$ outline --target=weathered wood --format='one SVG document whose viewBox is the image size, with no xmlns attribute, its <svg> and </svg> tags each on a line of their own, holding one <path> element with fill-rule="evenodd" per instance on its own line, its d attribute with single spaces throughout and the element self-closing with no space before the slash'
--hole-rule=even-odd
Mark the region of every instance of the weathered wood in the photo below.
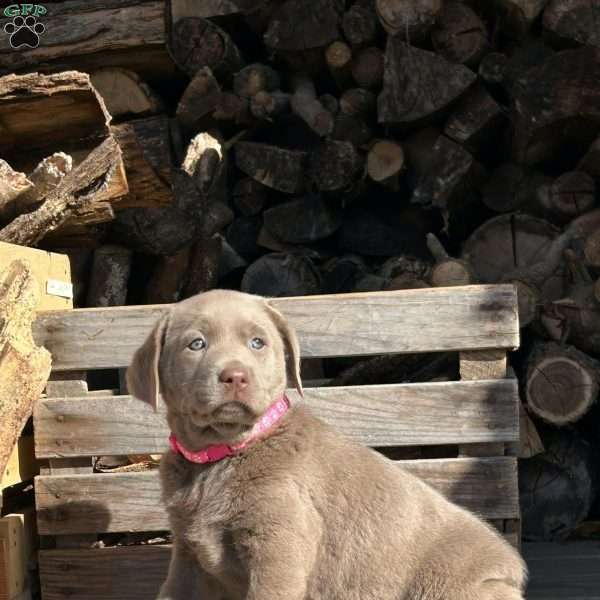
<svg viewBox="0 0 600 600">
<path fill-rule="evenodd" d="M 329 237 L 341 226 L 341 215 L 339 210 L 324 201 L 320 195 L 310 194 L 301 198 L 280 204 L 274 206 L 263 213 L 264 225 L 269 232 L 280 240 L 293 244 L 305 244 Z"/>
<path fill-rule="evenodd" d="M 352 58 L 352 49 L 344 41 L 336 40 L 327 47 L 325 51 L 325 61 L 331 75 L 339 87 L 342 89 L 349 83 Z"/>
<path fill-rule="evenodd" d="M 400 35 L 410 40 L 416 38 L 424 37 L 429 31 L 440 14 L 442 6 L 441 0 L 376 0 L 376 9 L 381 23 L 388 33 L 392 36 Z"/>
<path fill-rule="evenodd" d="M 0 271 L 6 269 L 13 260 L 22 260 L 26 261 L 36 283 L 39 291 L 37 310 L 69 309 L 73 307 L 73 295 L 71 285 L 72 279 L 70 262 L 68 257 L 60 253 L 48 252 L 31 248 L 0 242 Z"/>
<path fill-rule="evenodd" d="M 380 26 L 374 5 L 372 0 L 357 0 L 344 14 L 342 21 L 342 28 L 345 39 L 350 43 L 352 47 L 359 47 L 368 45 L 374 41 L 379 31 Z"/>
<path fill-rule="evenodd" d="M 266 45 L 277 50 L 300 51 L 315 48 L 321 48 L 337 39 L 340 19 L 340 3 L 335 0 L 287 0 L 276 6 L 264 38 Z"/>
<path fill-rule="evenodd" d="M 591 176 L 582 171 L 568 171 L 539 189 L 537 197 L 541 206 L 542 211 L 550 218 L 561 224 L 567 223 L 576 217 L 588 212 L 594 205 L 596 188 L 594 180 Z"/>
<path fill-rule="evenodd" d="M 106 190 L 113 179 L 125 179 L 122 170 L 121 151 L 114 138 L 110 136 L 88 155 L 73 171 L 63 178 L 58 186 L 50 193 L 41 207 L 32 212 L 18 217 L 0 231 L 0 240 L 25 245 L 35 244 L 48 233 L 56 229 L 73 215 L 93 208 L 96 203 L 104 204 Z"/>
<path fill-rule="evenodd" d="M 545 7 L 542 21 L 545 32 L 549 38 L 568 45 L 577 44 L 600 46 L 600 32 L 597 27 L 598 7 L 587 0 L 551 0 Z"/>
<path fill-rule="evenodd" d="M 518 440 L 517 380 L 499 380 L 357 386 L 341 386 L 306 390 L 304 401 L 313 412 L 343 434 L 361 443 L 379 447 L 473 443 L 509 442 Z M 36 431 L 36 457 L 43 458 L 116 454 L 144 454 L 163 453 L 168 447 L 168 429 L 164 405 L 157 414 L 130 395 L 114 397 L 67 399 L 43 399 L 36 406 L 34 416 Z M 481 369 L 476 375 L 479 380 L 485 373 Z"/>
<path fill-rule="evenodd" d="M 208 66 L 204 66 L 196 72 L 180 99 L 176 111 L 176 117 L 183 127 L 194 131 L 198 129 L 203 120 L 217 108 L 221 98 L 221 87 L 211 70 Z"/>
<path fill-rule="evenodd" d="M 173 203 L 173 194 L 171 187 L 173 161 L 171 151 L 168 119 L 162 115 L 140 119 L 132 120 L 122 124 L 113 126 L 111 130 L 123 153 L 123 160 L 127 174 L 129 189 L 129 193 L 117 202 L 113 203 L 114 207 L 120 209 L 139 207 L 159 207 Z"/>
<path fill-rule="evenodd" d="M 161 257 L 154 270 L 146 286 L 144 297 L 144 301 L 148 304 L 157 304 L 177 302 L 181 297 L 180 295 L 189 261 L 190 248 L 186 247 L 174 255 Z"/>
<path fill-rule="evenodd" d="M 86 0 L 73 0 L 65 3 L 52 3 L 46 6 L 47 13 L 40 19 L 46 28 L 46 33 L 40 36 L 39 45 L 35 48 L 27 48 L 26 52 L 15 52 L 9 43 L 9 36 L 3 36 L 0 40 L 0 72 L 13 72 L 25 69 L 35 68 L 41 71 L 57 71 L 75 69 L 86 72 L 92 72 L 99 68 L 118 67 L 130 69 L 140 74 L 143 78 L 155 81 L 162 78 L 175 78 L 175 68 L 165 49 L 164 2 L 156 0 L 105 0 L 91 4 Z"/>
<path fill-rule="evenodd" d="M 461 380 L 465 381 L 472 380 L 489 380 L 502 379 L 506 377 L 507 356 L 505 350 L 480 350 L 482 351 L 460 352 L 460 372 Z"/>
<path fill-rule="evenodd" d="M 398 189 L 400 174 L 405 170 L 405 158 L 403 148 L 399 143 L 392 140 L 378 140 L 370 147 L 367 157 L 366 172 L 373 181 L 396 190 Z"/>
<path fill-rule="evenodd" d="M 486 29 L 483 23 L 476 13 L 466 4 L 458 2 L 445 2 L 440 14 L 432 31 L 432 42 L 436 51 L 450 61 L 469 65 L 476 66 L 487 49 L 489 44 Z"/>
<path fill-rule="evenodd" d="M 530 458 L 544 452 L 544 446 L 533 420 L 529 416 L 527 411 L 523 404 L 519 402 L 519 436 L 520 436 L 518 452 L 518 457 L 522 459 L 526 458 Z"/>
<path fill-rule="evenodd" d="M 189 262 L 186 271 L 185 282 L 181 290 L 181 299 L 187 298 L 191 296 L 216 287 L 220 273 L 219 269 L 222 250 L 222 238 L 218 236 L 211 237 L 198 240 L 191 248 L 189 254 Z"/>
<path fill-rule="evenodd" d="M 268 196 L 268 188 L 260 183 L 249 177 L 245 177 L 237 180 L 233 187 L 232 194 L 233 202 L 237 210 L 244 216 L 253 216 L 262 212 Z"/>
<path fill-rule="evenodd" d="M 352 61 L 352 76 L 354 80 L 360 87 L 367 88 L 380 88 L 383 82 L 384 66 L 384 53 L 379 48 L 372 46 L 360 50 L 355 56 Z"/>
<path fill-rule="evenodd" d="M 383 124 L 408 124 L 437 114 L 462 95 L 475 80 L 476 75 L 465 66 L 449 62 L 437 54 L 411 46 L 402 41 L 402 36 L 390 36 L 387 41 L 385 58 L 383 90 L 378 100 L 378 121 Z"/>
<path fill-rule="evenodd" d="M 444 130 L 444 134 L 456 142 L 462 144 L 468 151 L 477 156 L 496 153 L 502 140 L 502 127 L 506 124 L 504 112 L 500 106 L 482 86 L 476 86 L 465 95 L 459 102 L 455 110 L 447 121 Z"/>
<path fill-rule="evenodd" d="M 156 114 L 163 109 L 163 104 L 160 98 L 144 81 L 136 72 L 117 67 L 99 69 L 90 74 L 90 78 L 93 85 L 105 102 L 107 110 L 114 119 L 136 116 L 142 117 Z"/>
<path fill-rule="evenodd" d="M 278 73 L 269 65 L 258 63 L 253 63 L 243 68 L 234 75 L 233 80 L 233 91 L 241 97 L 250 98 L 259 92 L 264 91 L 270 92 L 279 89 L 281 85 L 281 81 Z"/>
<path fill-rule="evenodd" d="M 48 351 L 36 345 L 31 334 L 31 327 L 39 300 L 38 284 L 26 262 L 14 261 L 0 273 L 0 473 L 4 472 L 5 467 L 23 427 L 30 415 L 34 404 L 43 390 L 50 373 L 51 358 Z"/>
<path fill-rule="evenodd" d="M 269 145 L 252 142 L 238 142 L 234 148 L 236 164 L 242 171 L 257 181 L 268 187 L 287 193 L 299 193 L 304 189 L 305 181 L 305 164 L 307 156 L 305 152 L 288 150 Z"/>
<path fill-rule="evenodd" d="M 574 422 L 586 414 L 596 400 L 600 386 L 600 365 L 590 357 L 571 346 L 562 346 L 552 342 L 548 342 L 537 346 L 529 357 L 527 363 L 527 371 L 525 388 L 528 408 L 536 415 L 553 424 L 559 426 Z"/>
<path fill-rule="evenodd" d="M 168 36 L 168 45 L 171 55 L 178 66 L 190 76 L 194 76 L 198 70 L 208 66 L 217 77 L 229 77 L 243 67 L 244 63 L 239 50 L 228 34 L 213 22 L 207 19 L 196 17 L 184 17 L 173 23 Z"/>
<path fill-rule="evenodd" d="M 362 294 L 315 296 L 304 298 L 274 299 L 272 303 L 286 315 L 299 334 L 303 357 L 313 357 L 458 350 L 463 349 L 515 348 L 519 345 L 515 290 L 511 285 L 485 286 L 446 289 L 442 288 Z M 46 312 L 39 313 L 34 326 L 34 335 L 37 342 L 46 346 L 53 354 L 53 370 L 123 367 L 128 365 L 134 352 L 141 344 L 156 321 L 166 310 L 166 306 L 150 306 Z M 436 320 L 431 320 L 431 314 L 436 314 Z"/>
<path fill-rule="evenodd" d="M 463 285 L 467 285 L 474 282 L 474 276 L 470 267 L 466 261 L 450 257 L 441 243 L 435 235 L 430 233 L 427 237 L 427 244 L 430 251 L 436 262 L 431 271 L 430 278 L 431 285 L 435 287 L 439 287 Z"/>
<path fill-rule="evenodd" d="M 351 143 L 331 140 L 323 142 L 311 153 L 308 163 L 308 176 L 319 191 L 327 192 L 341 191 L 345 189 L 349 189 L 359 176 L 364 166 L 362 158 Z"/>
<path fill-rule="evenodd" d="M 128 249 L 121 246 L 111 245 L 104 245 L 94 251 L 92 270 L 88 288 L 86 307 L 104 307 L 125 305 L 127 299 L 128 283 L 131 270 L 132 252 Z"/>
<path fill-rule="evenodd" d="M 309 256 L 282 252 L 277 252 L 262 256 L 247 268 L 242 279 L 240 289 L 245 292 L 269 297 L 306 296 L 321 293 L 320 273 Z"/>
<path fill-rule="evenodd" d="M 600 91 L 596 85 L 600 75 L 600 48 L 586 46 L 578 49 L 558 52 L 527 71 L 517 80 L 513 100 L 514 135 L 512 152 L 517 162 L 531 165 L 555 159 L 561 147 L 566 144 L 584 151 L 596 136 L 600 114 Z M 570 90 L 579 90 L 574 96 Z"/>
<path fill-rule="evenodd" d="M 316 96 L 315 86 L 311 80 L 305 76 L 297 75 L 292 78 L 292 85 L 293 93 L 290 100 L 290 104 L 291 110 L 305 122 L 311 130 L 321 137 L 329 135 L 333 129 L 333 117 L 331 113 L 325 109 Z"/>
<path fill-rule="evenodd" d="M 7 214 L 9 215 L 14 211 L 10 210 L 14 200 L 28 190 L 32 188 L 33 184 L 26 176 L 25 174 L 14 170 L 11 167 L 6 161 L 0 159 L 0 214 L 4 221 Z"/>
<path fill-rule="evenodd" d="M 76 533 L 122 531 L 161 531 L 169 528 L 165 509 L 160 501 L 160 485 L 157 472 L 123 473 L 51 477 L 39 476 L 36 480 L 36 500 L 38 508 L 38 527 L 41 535 Z M 480 514 L 485 518 L 511 518 L 518 514 L 516 482 L 516 460 L 508 457 L 483 460 L 453 459 L 422 460 L 399 462 L 398 466 L 420 477 L 454 501 Z M 463 481 L 462 485 L 457 485 L 457 481 Z"/>
</svg>

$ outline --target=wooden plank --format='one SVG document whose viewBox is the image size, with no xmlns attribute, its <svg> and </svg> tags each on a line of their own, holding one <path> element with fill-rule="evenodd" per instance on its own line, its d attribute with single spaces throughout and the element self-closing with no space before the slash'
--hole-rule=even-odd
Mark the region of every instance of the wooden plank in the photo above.
<svg viewBox="0 0 600 600">
<path fill-rule="evenodd" d="M 34 449 L 34 442 L 33 435 L 26 435 L 20 437 L 11 454 L 8 459 L 4 472 L 0 473 L 0 491 L 7 487 L 14 485 L 33 478 L 39 472 L 39 468 L 35 458 Z"/>
<path fill-rule="evenodd" d="M 28 583 L 29 560 L 33 557 L 36 547 L 35 513 L 32 507 L 17 513 L 6 515 L 0 519 L 0 546 L 4 547 L 0 554 L 0 600 L 16 600 L 20 594 L 25 593 Z"/>
<path fill-rule="evenodd" d="M 170 546 L 156 545 L 106 548 L 90 550 L 41 550 L 39 558 L 42 595 L 45 600 L 83 599 L 88 600 L 146 600 L 156 597 L 160 587 L 166 577 L 170 555 Z"/>
<path fill-rule="evenodd" d="M 306 388 L 303 402 L 318 416 L 344 435 L 364 444 L 381 447 L 514 441 L 518 439 L 518 393 L 516 380 L 446 382 L 317 388 Z M 37 403 L 34 414 L 36 452 L 37 458 L 102 455 L 153 454 L 164 452 L 167 448 L 168 429 L 165 406 L 161 403 L 157 414 L 149 406 L 130 396 L 88 397 L 81 399 L 44 399 Z M 288 390 L 291 399 L 297 398 L 297 392 Z"/>
<path fill-rule="evenodd" d="M 273 304 L 286 315 L 299 334 L 302 357 L 352 356 L 388 353 L 410 353 L 472 349 L 515 348 L 519 343 L 518 317 L 515 288 L 510 285 L 485 285 L 445 288 L 438 288 L 272 299 Z M 156 305 L 75 310 L 40 314 L 34 326 L 35 338 L 52 352 L 54 370 L 114 368 L 128 366 L 132 356 L 168 305 Z"/>
<path fill-rule="evenodd" d="M 600 600 L 600 541 L 588 541 L 584 542 L 550 543 L 523 543 L 523 555 L 527 563 L 530 573 L 530 580 L 527 592 L 527 600 Z"/>
<path fill-rule="evenodd" d="M 4 270 L 11 261 L 18 259 L 26 260 L 29 264 L 31 271 L 39 286 L 40 293 L 37 310 L 73 309 L 72 295 L 60 296 L 53 292 L 56 288 L 55 282 L 60 282 L 70 288 L 71 284 L 71 272 L 69 259 L 67 255 L 59 254 L 22 246 L 0 242 L 0 271 Z M 48 281 L 52 283 L 48 289 Z"/>
<path fill-rule="evenodd" d="M 140 531 L 157 531 L 169 529 L 166 514 L 160 500 L 160 485 L 157 471 L 84 475 L 40 476 L 36 478 L 36 504 L 38 511 L 38 528 L 41 535 L 72 534 L 91 532 Z M 517 467 L 516 459 L 511 457 L 501 457 L 493 459 L 435 459 L 397 462 L 405 469 L 422 478 L 453 501 L 489 519 L 517 517 L 518 513 Z"/>
</svg>

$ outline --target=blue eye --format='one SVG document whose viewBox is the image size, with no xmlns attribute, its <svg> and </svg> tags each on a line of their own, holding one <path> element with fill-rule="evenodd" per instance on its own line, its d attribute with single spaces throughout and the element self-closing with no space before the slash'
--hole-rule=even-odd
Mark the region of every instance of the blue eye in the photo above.
<svg viewBox="0 0 600 600">
<path fill-rule="evenodd" d="M 204 339 L 200 338 L 196 338 L 187 346 L 190 350 L 194 351 L 198 351 L 203 349 L 206 347 L 206 343 Z"/>
<path fill-rule="evenodd" d="M 265 345 L 265 343 L 261 338 L 255 337 L 250 341 L 250 345 L 252 349 L 258 350 L 262 349 Z"/>
</svg>

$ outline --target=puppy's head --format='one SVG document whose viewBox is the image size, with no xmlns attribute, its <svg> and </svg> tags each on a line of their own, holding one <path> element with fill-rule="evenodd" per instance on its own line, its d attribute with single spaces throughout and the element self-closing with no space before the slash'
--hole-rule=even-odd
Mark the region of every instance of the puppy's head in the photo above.
<svg viewBox="0 0 600 600">
<path fill-rule="evenodd" d="M 276 397 L 282 393 L 289 383 L 301 392 L 299 347 L 296 335 L 282 315 L 263 298 L 234 291 L 212 290 L 174 305 L 161 319 L 135 354 L 127 375 L 130 393 L 157 408 L 159 389 L 167 406 L 169 424 L 178 438 L 191 447 L 215 443 L 233 443 L 241 440 Z"/>
</svg>

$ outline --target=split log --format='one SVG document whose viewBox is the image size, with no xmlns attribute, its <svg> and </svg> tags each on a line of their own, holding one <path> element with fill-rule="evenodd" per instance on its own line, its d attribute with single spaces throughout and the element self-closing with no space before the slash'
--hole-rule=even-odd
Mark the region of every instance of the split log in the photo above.
<svg viewBox="0 0 600 600">
<path fill-rule="evenodd" d="M 351 88 L 344 91 L 340 97 L 339 103 L 340 105 L 340 111 L 346 115 L 353 116 L 361 116 L 366 117 L 374 113 L 376 106 L 376 96 L 372 91 L 361 88 Z"/>
<path fill-rule="evenodd" d="M 156 116 L 142 119 L 136 119 L 110 128 L 123 152 L 123 158 L 128 177 L 129 189 L 129 194 L 113 204 L 115 208 L 119 209 L 145 207 L 158 207 L 173 203 L 173 195 L 171 186 L 173 162 L 171 150 L 168 119 L 163 116 Z"/>
<path fill-rule="evenodd" d="M 254 63 L 245 67 L 235 74 L 233 78 L 233 91 L 239 96 L 243 98 L 250 98 L 262 91 L 270 92 L 277 90 L 281 87 L 281 83 L 279 75 L 273 68 L 268 65 L 258 63 Z"/>
<path fill-rule="evenodd" d="M 502 141 L 503 129 L 506 124 L 504 113 L 502 109 L 483 86 L 474 86 L 458 103 L 456 108 L 447 121 L 444 130 L 444 134 L 456 142 L 464 146 L 469 152 L 478 157 L 484 157 L 498 154 L 498 147 Z"/>
<path fill-rule="evenodd" d="M 427 235 L 427 245 L 436 262 L 431 271 L 430 278 L 431 285 L 435 287 L 442 287 L 464 285 L 468 285 L 474 282 L 474 277 L 471 269 L 468 263 L 461 259 L 456 259 L 449 256 L 449 255 L 439 240 L 435 235 L 431 233 Z"/>
<path fill-rule="evenodd" d="M 489 46 L 486 29 L 483 23 L 476 13 L 466 4 L 455 2 L 446 2 L 443 7 L 432 31 L 432 42 L 436 51 L 449 61 L 473 66 L 477 65 Z"/>
<path fill-rule="evenodd" d="M 527 406 L 534 414 L 557 427 L 576 422 L 585 415 L 596 400 L 600 386 L 600 363 L 573 347 L 549 342 L 537 345 L 527 359 L 526 389 Z"/>
<path fill-rule="evenodd" d="M 320 275 L 310 258 L 301 254 L 288 254 L 274 253 L 265 255 L 249 266 L 242 279 L 241 290 L 245 292 L 270 297 L 280 297 L 314 295 L 320 293 Z"/>
<path fill-rule="evenodd" d="M 547 183 L 550 178 L 522 165 L 518 165 L 514 163 L 505 163 L 494 169 L 482 188 L 484 204 L 493 211 L 503 213 L 531 208 L 536 205 L 539 192 L 543 185 Z"/>
<path fill-rule="evenodd" d="M 233 202 L 238 211 L 245 216 L 253 216 L 261 213 L 265 205 L 266 200 L 268 196 L 268 188 L 253 179 L 249 177 L 244 177 L 236 181 L 232 193 Z"/>
<path fill-rule="evenodd" d="M 34 186 L 19 196 L 15 203 L 15 216 L 24 212 L 30 207 L 42 201 L 60 182 L 73 168 L 73 161 L 72 157 L 64 153 L 60 152 L 43 159 L 29 175 L 28 179 Z"/>
<path fill-rule="evenodd" d="M 265 228 L 278 239 L 291 244 L 308 244 L 329 237 L 338 230 L 341 225 L 341 217 L 339 209 L 329 206 L 318 194 L 310 194 L 301 198 L 277 205 L 265 211 L 263 215 Z"/>
<path fill-rule="evenodd" d="M 429 173 L 432 162 L 433 149 L 441 134 L 439 129 L 432 127 L 426 127 L 418 130 L 411 135 L 403 139 L 402 144 L 405 154 L 408 168 L 407 171 L 407 179 L 410 185 L 411 189 L 415 188 L 420 180 Z"/>
<path fill-rule="evenodd" d="M 384 69 L 384 86 L 378 100 L 378 121 L 383 124 L 408 124 L 438 114 L 467 90 L 477 77 L 465 66 L 449 62 L 435 53 L 410 46 L 397 37 L 390 36 L 387 42 Z"/>
<path fill-rule="evenodd" d="M 260 120 L 266 120 L 271 121 L 283 114 L 289 112 L 291 95 L 277 90 L 272 92 L 260 91 L 250 99 L 250 111 L 252 116 Z"/>
<path fill-rule="evenodd" d="M 369 45 L 375 40 L 379 32 L 380 27 L 374 5 L 373 0 L 357 0 L 345 13 L 342 20 L 342 28 L 345 39 L 355 48 Z"/>
<path fill-rule="evenodd" d="M 4 216 L 12 217 L 14 212 L 14 200 L 33 186 L 32 182 L 28 180 L 25 174 L 14 170 L 11 167 L 6 161 L 0 159 L 0 215 Z"/>
<path fill-rule="evenodd" d="M 290 103 L 292 111 L 299 117 L 318 135 L 322 137 L 330 134 L 333 129 L 333 116 L 323 106 L 317 99 L 315 88 L 313 83 L 308 77 L 299 75 L 292 78 L 292 85 L 293 93 Z"/>
<path fill-rule="evenodd" d="M 311 153 L 308 163 L 308 176 L 320 191 L 327 192 L 341 191 L 345 189 L 349 189 L 359 176 L 363 167 L 363 162 L 359 154 L 351 143 L 331 140 L 323 142 Z"/>
<path fill-rule="evenodd" d="M 371 147 L 368 153 L 366 169 L 368 175 L 373 181 L 393 190 L 397 190 L 399 185 L 399 178 L 405 167 L 405 160 L 403 148 L 399 143 L 391 140 L 377 140 Z"/>
<path fill-rule="evenodd" d="M 201 234 L 201 224 L 191 218 L 188 214 L 174 206 L 167 206 L 160 208 L 142 208 L 126 209 L 117 213 L 112 228 L 110 239 L 115 243 L 121 243 L 141 253 L 153 255 L 166 256 L 173 255 L 189 244 Z"/>
<path fill-rule="evenodd" d="M 335 0 L 286 0 L 275 8 L 264 37 L 266 45 L 277 50 L 300 51 L 316 48 L 323 48 L 338 38 L 338 33 L 341 16 L 340 11 L 340 3 Z"/>
<path fill-rule="evenodd" d="M 111 116 L 115 119 L 150 116 L 161 112 L 164 108 L 163 103 L 159 96 L 133 71 L 121 68 L 103 68 L 95 71 L 90 75 L 91 83 L 102 97 Z"/>
<path fill-rule="evenodd" d="M 571 171 L 563 174 L 552 182 L 542 186 L 538 192 L 538 198 L 542 209 L 548 217 L 560 223 L 566 223 L 590 210 L 594 206 L 596 192 L 594 178 L 582 171 Z"/>
<path fill-rule="evenodd" d="M 23 245 L 33 245 L 40 241 L 45 235 L 57 228 L 78 212 L 86 211 L 102 198 L 113 177 L 125 176 L 117 171 L 122 170 L 121 151 L 112 135 L 89 154 L 85 160 L 61 180 L 60 184 L 48 195 L 42 206 L 32 212 L 18 217 L 0 231 L 0 240 Z"/>
<path fill-rule="evenodd" d="M 541 13 L 547 0 L 494 0 L 494 8 L 501 28 L 511 36 L 522 37 L 528 32 L 534 22 Z"/>
<path fill-rule="evenodd" d="M 156 266 L 145 288 L 144 301 L 147 304 L 163 304 L 176 302 L 181 299 L 181 290 L 189 262 L 190 247 L 186 247 L 175 254 L 161 257 Z"/>
<path fill-rule="evenodd" d="M 252 118 L 250 112 L 250 101 L 237 95 L 232 92 L 223 92 L 220 97 L 218 103 L 212 116 L 216 121 L 230 121 L 238 125 L 247 125 L 252 123 Z"/>
<path fill-rule="evenodd" d="M 229 78 L 245 65 L 239 50 L 229 35 L 212 21 L 204 18 L 194 17 L 184 17 L 173 23 L 168 38 L 168 46 L 170 54 L 177 65 L 192 78 L 200 68 L 209 67 L 218 79 Z"/>
<path fill-rule="evenodd" d="M 54 252 L 67 255 L 69 260 L 71 275 L 71 279 L 73 286 L 73 306 L 76 308 L 84 307 L 93 254 L 93 248 L 75 247 L 77 248 L 56 248 Z"/>
<path fill-rule="evenodd" d="M 176 111 L 176 116 L 178 120 L 184 128 L 194 131 L 198 129 L 205 118 L 212 113 L 217 107 L 221 99 L 221 88 L 209 67 L 202 67 L 196 72 L 179 101 Z"/>
<path fill-rule="evenodd" d="M 238 273 L 241 276 L 245 270 L 248 264 L 246 260 L 239 255 L 230 245 L 224 237 L 219 235 L 221 239 L 222 250 L 221 255 L 221 259 L 219 267 L 219 281 L 222 285 L 223 278 L 230 277 L 234 274 Z"/>
<path fill-rule="evenodd" d="M 596 136 L 600 119 L 600 89 L 597 85 L 600 75 L 600 48 L 587 47 L 559 52 L 545 60 L 539 65 L 530 69 L 517 80 L 514 88 L 513 105 L 514 124 L 513 155 L 518 162 L 530 165 L 557 159 L 559 150 L 567 144 L 575 154 L 584 152 Z M 571 90 L 578 90 L 574 96 Z"/>
<path fill-rule="evenodd" d="M 364 260 L 360 256 L 349 254 L 331 258 L 321 267 L 322 283 L 322 290 L 324 294 L 348 293 L 355 289 L 357 283 L 367 272 L 367 266 Z"/>
<path fill-rule="evenodd" d="M 357 282 L 355 286 L 350 293 L 371 292 L 381 291 L 387 289 L 388 289 L 389 280 L 373 273 L 365 273 Z"/>
<path fill-rule="evenodd" d="M 50 375 L 51 363 L 50 353 L 42 347 L 38 347 L 33 341 L 31 329 L 39 299 L 39 286 L 26 262 L 14 261 L 0 275 L 0 473 L 4 473 L 9 458 L 27 420 L 31 415 L 34 404 L 39 398 Z"/>
<path fill-rule="evenodd" d="M 291 253 L 298 251 L 298 246 L 289 243 L 281 240 L 274 235 L 263 225 L 257 239 L 257 243 L 261 248 L 269 250 L 270 252 Z"/>
<path fill-rule="evenodd" d="M 379 48 L 372 46 L 360 50 L 352 60 L 351 70 L 354 81 L 362 88 L 380 88 L 383 82 L 384 66 L 384 53 Z"/>
<path fill-rule="evenodd" d="M 534 541 L 548 541 L 564 539 L 587 517 L 596 489 L 594 458 L 592 449 L 582 436 L 564 429 L 544 432 L 543 440 L 547 451 L 530 459 L 519 461 L 519 490 L 524 539 Z"/>
<path fill-rule="evenodd" d="M 222 238 L 219 236 L 213 236 L 209 238 L 202 238 L 195 243 L 190 249 L 185 281 L 181 291 L 181 298 L 183 299 L 216 287 L 220 273 L 219 269 L 222 251 Z"/>
<path fill-rule="evenodd" d="M 126 304 L 129 278 L 131 272 L 132 252 L 126 248 L 114 245 L 104 245 L 94 251 L 93 262 L 86 303 L 86 307 L 99 307 L 120 306 Z"/>
<path fill-rule="evenodd" d="M 439 16 L 442 8 L 442 0 L 376 0 L 376 9 L 381 23 L 390 36 L 401 36 L 408 40 L 423 38 L 429 31 Z"/>
<path fill-rule="evenodd" d="M 587 173 L 596 179 L 600 179 L 600 136 L 598 136 L 592 143 L 585 154 L 580 161 L 577 168 Z"/>
<path fill-rule="evenodd" d="M 519 448 L 518 457 L 522 459 L 532 457 L 542 453 L 545 450 L 536 427 L 522 403 L 519 401 Z"/>
<path fill-rule="evenodd" d="M 305 166 L 308 155 L 304 152 L 289 150 L 255 142 L 237 142 L 234 147 L 236 164 L 239 169 L 257 181 L 270 188 L 287 193 L 301 193 L 305 185 Z"/>
<path fill-rule="evenodd" d="M 543 20 L 543 26 L 545 34 L 551 41 L 555 41 L 562 45 L 571 45 L 576 44 L 600 46 L 600 31 L 597 25 L 598 21 L 597 6 L 587 0 L 550 0 L 544 9 Z"/>
<path fill-rule="evenodd" d="M 352 49 L 344 42 L 336 40 L 327 47 L 325 51 L 325 59 L 329 72 L 340 89 L 345 88 L 350 79 L 352 60 Z"/>
<path fill-rule="evenodd" d="M 67 3 L 50 3 L 44 6 L 47 11 L 42 20 L 47 33 L 41 36 L 39 45 L 35 48 L 28 48 L 26 52 L 15 52 L 8 42 L 8 36 L 4 36 L 0 43 L 0 74 L 35 68 L 39 71 L 50 72 L 77 70 L 88 73 L 105 67 L 122 67 L 136 72 L 145 80 L 151 82 L 176 78 L 176 69 L 166 50 L 165 37 L 164 2 L 157 0 L 107 0 L 92 4 L 87 0 L 74 0 Z"/>
</svg>

